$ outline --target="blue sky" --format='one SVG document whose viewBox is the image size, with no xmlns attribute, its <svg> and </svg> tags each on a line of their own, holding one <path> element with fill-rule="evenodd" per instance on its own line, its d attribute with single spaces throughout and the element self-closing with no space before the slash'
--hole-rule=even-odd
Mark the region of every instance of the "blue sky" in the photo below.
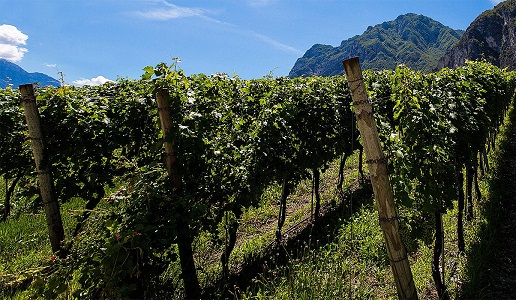
<svg viewBox="0 0 516 300">
<path fill-rule="evenodd" d="M 263 77 L 271 72 L 277 76 L 287 75 L 297 59 L 315 43 L 337 46 L 341 41 L 364 32 L 368 26 L 392 20 L 401 14 L 412 13 L 423 14 L 455 29 L 465 29 L 482 12 L 492 8 L 501 1 L 493 0 L 202 0 L 0 0 L 0 57 L 11 60 L 30 72 L 43 72 L 57 79 L 59 70 L 68 84 L 102 82 L 104 78 L 115 80 L 119 77 L 140 78 L 143 67 L 161 62 L 171 63 L 173 57 L 180 57 L 179 65 L 187 74 L 224 72 L 231 75 L 235 74 L 246 79 Z"/>
</svg>

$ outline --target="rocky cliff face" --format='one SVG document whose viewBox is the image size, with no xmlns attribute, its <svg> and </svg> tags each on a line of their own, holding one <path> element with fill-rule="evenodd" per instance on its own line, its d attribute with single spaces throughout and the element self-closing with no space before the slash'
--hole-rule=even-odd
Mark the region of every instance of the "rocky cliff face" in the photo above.
<svg viewBox="0 0 516 300">
<path fill-rule="evenodd" d="M 502 68 L 506 67 L 510 70 L 516 70 L 516 0 L 508 0 L 499 4 L 493 9 L 483 13 L 472 22 L 458 43 L 449 50 L 444 57 L 439 60 L 438 69 L 445 67 L 454 68 L 458 66 L 464 65 L 466 60 L 473 60 L 484 59 Z"/>
<path fill-rule="evenodd" d="M 460 38 L 464 31 L 451 29 L 432 19 L 421 15 L 413 14 L 400 15 L 396 20 L 369 27 L 364 33 L 343 41 L 340 46 L 335 47 L 328 45 L 315 44 L 305 53 L 303 57 L 299 58 L 290 72 L 289 77 L 311 76 L 316 75 L 325 76 L 343 74 L 342 60 L 356 56 L 360 57 L 362 69 L 393 69 L 399 64 L 404 64 L 414 69 L 430 71 L 436 68 L 438 61 Z"/>
</svg>

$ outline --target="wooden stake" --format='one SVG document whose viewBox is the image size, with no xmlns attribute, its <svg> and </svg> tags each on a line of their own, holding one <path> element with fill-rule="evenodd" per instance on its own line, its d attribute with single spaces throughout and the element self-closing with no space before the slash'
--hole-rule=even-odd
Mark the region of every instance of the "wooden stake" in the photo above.
<svg viewBox="0 0 516 300">
<path fill-rule="evenodd" d="M 40 117 L 36 102 L 33 84 L 19 86 L 22 98 L 21 103 L 24 110 L 25 117 L 27 122 L 32 149 L 37 171 L 40 191 L 43 202 L 49 234 L 52 251 L 62 257 L 66 254 L 60 251 L 64 239 L 64 230 L 60 213 L 59 204 L 54 192 L 54 186 L 50 170 L 50 164 L 48 160 L 48 156 L 45 152 L 44 139 L 42 134 Z"/>
<path fill-rule="evenodd" d="M 161 125 L 165 141 L 164 146 L 166 157 L 166 163 L 168 175 L 172 186 L 173 194 L 180 198 L 183 194 L 182 178 L 180 171 L 175 149 L 175 137 L 170 137 L 170 132 L 174 124 L 171 115 L 172 108 L 169 102 L 169 96 L 166 90 L 161 89 L 157 91 L 156 99 Z M 192 245 L 193 238 L 186 222 L 183 218 L 179 218 L 176 224 L 178 233 L 177 240 L 180 262 L 186 297 L 188 299 L 200 299 L 200 285 L 196 271 Z M 184 208 L 181 204 L 178 209 L 179 216 L 183 213 Z"/>
<path fill-rule="evenodd" d="M 355 113 L 366 156 L 366 162 L 369 167 L 373 189 L 377 205 L 380 223 L 383 233 L 397 289 L 399 299 L 417 299 L 417 293 L 409 263 L 405 246 L 401 238 L 399 231 L 399 226 L 398 215 L 394 203 L 394 198 L 388 175 L 386 159 L 382 152 L 379 138 L 372 110 L 364 84 L 358 57 L 343 61 L 344 68 L 348 79 L 348 84 L 351 90 Z"/>
</svg>

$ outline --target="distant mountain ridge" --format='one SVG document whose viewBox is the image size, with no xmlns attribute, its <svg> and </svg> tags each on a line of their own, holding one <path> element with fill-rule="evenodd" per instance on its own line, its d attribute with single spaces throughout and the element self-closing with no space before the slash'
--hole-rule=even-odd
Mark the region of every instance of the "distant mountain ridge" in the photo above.
<svg viewBox="0 0 516 300">
<path fill-rule="evenodd" d="M 34 73 L 30 73 L 26 71 L 22 68 L 14 63 L 8 61 L 0 58 L 0 88 L 5 88 L 11 85 L 16 88 L 20 85 L 34 83 L 38 83 L 42 86 L 61 86 L 59 81 L 45 74 L 36 72 Z"/>
<path fill-rule="evenodd" d="M 343 41 L 340 46 L 336 47 L 329 45 L 315 44 L 302 57 L 298 59 L 290 72 L 288 77 L 312 76 L 316 75 L 325 76 L 343 74 L 342 60 L 356 56 L 360 57 L 362 69 L 393 69 L 400 64 L 405 64 L 411 68 L 429 72 L 436 68 L 439 60 L 461 37 L 464 32 L 463 30 L 455 30 L 440 23 L 426 16 L 409 13 L 398 17 L 394 20 L 370 27 L 362 34 Z"/>
<path fill-rule="evenodd" d="M 484 12 L 473 21 L 464 34 L 460 41 L 453 46 L 439 62 L 438 69 L 445 67 L 453 68 L 463 65 L 466 60 L 472 60 L 485 59 L 489 62 L 500 67 L 512 70 L 516 70 L 516 0 L 507 0 L 502 2 L 492 9 Z"/>
</svg>

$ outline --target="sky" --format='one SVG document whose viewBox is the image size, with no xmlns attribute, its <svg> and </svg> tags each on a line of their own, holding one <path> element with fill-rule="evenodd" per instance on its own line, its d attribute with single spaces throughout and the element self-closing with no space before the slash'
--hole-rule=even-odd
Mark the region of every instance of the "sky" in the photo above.
<svg viewBox="0 0 516 300">
<path fill-rule="evenodd" d="M 314 44 L 340 45 L 341 41 L 363 33 L 370 26 L 393 20 L 400 15 L 408 13 L 422 14 L 454 29 L 466 29 L 477 16 L 501 2 L 497 0 L 0 0 L 0 57 L 14 62 L 29 72 L 41 72 L 59 79 L 63 73 L 65 83 L 75 85 L 98 84 L 119 78 L 138 79 L 143 73 L 142 69 L 147 66 L 155 66 L 162 61 L 170 65 L 176 57 L 180 59 L 178 65 L 187 75 L 201 73 L 207 74 L 224 73 L 246 79 L 259 78 L 267 75 L 286 76 L 299 58 Z"/>
</svg>

